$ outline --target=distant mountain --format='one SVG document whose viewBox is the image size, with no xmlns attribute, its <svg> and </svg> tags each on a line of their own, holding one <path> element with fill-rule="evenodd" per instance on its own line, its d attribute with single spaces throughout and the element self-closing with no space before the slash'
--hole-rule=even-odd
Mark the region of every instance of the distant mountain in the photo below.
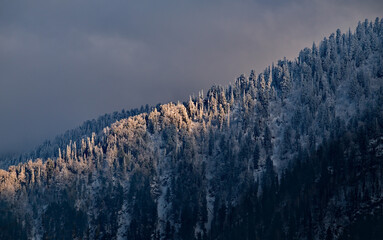
<svg viewBox="0 0 383 240">
<path fill-rule="evenodd" d="M 83 138 L 85 139 L 92 136 L 92 134 L 97 134 L 101 132 L 104 128 L 119 120 L 140 114 L 145 112 L 146 114 L 155 108 L 151 108 L 147 105 L 134 109 L 128 110 L 116 111 L 110 114 L 105 114 L 101 116 L 96 119 L 88 120 L 86 121 L 76 128 L 69 130 L 62 134 L 57 136 L 52 140 L 47 140 L 30 151 L 23 153 L 8 154 L 0 155 L 0 168 L 5 169 L 12 165 L 16 165 L 20 163 L 39 158 L 46 160 L 53 157 L 58 158 L 59 149 L 65 149 L 67 145 L 69 145 L 75 142 L 79 144 Z M 159 103 L 157 109 L 160 105 Z"/>
<path fill-rule="evenodd" d="M 280 60 L 259 74 L 252 71 L 248 77 L 241 75 L 234 84 L 226 87 L 214 86 L 207 92 L 182 104 L 168 103 L 119 120 L 111 124 L 106 124 L 102 131 L 91 123 L 88 129 L 96 129 L 96 134 L 74 134 L 72 139 L 49 153 L 50 157 L 10 166 L 8 171 L 0 170 L 0 239 L 327 239 L 383 239 L 383 20 L 377 19 L 373 22 L 365 21 L 359 24 L 354 32 L 341 33 L 339 29 L 319 44 L 302 50 L 296 60 Z"/>
</svg>

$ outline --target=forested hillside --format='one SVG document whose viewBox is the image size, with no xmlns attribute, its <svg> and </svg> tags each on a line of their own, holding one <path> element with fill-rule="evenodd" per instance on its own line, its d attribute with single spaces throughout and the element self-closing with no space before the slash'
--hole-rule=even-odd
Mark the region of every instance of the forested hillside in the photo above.
<svg viewBox="0 0 383 240">
<path fill-rule="evenodd" d="M 0 239 L 38 239 L 366 239 L 383 239 L 383 193 L 383 20 L 360 22 L 354 32 L 342 33 L 338 30 L 318 44 L 302 50 L 295 60 L 282 59 L 258 74 L 251 70 L 248 77 L 241 75 L 232 86 L 215 86 L 184 103 L 169 103 L 117 121 L 94 134 L 81 134 L 49 156 L 43 156 L 0 171 Z"/>
<path fill-rule="evenodd" d="M 104 128 L 119 120 L 142 113 L 151 111 L 148 105 L 145 105 L 138 109 L 124 110 L 117 112 L 117 111 L 110 114 L 106 114 L 95 119 L 89 120 L 86 121 L 76 128 L 69 130 L 62 134 L 57 136 L 51 140 L 47 140 L 32 150 L 25 153 L 21 153 L 6 154 L 0 155 L 0 168 L 6 169 L 11 165 L 16 165 L 22 162 L 27 162 L 28 160 L 40 158 L 46 160 L 47 158 L 58 157 L 59 149 L 63 149 L 72 142 L 80 143 L 82 138 L 90 137 L 94 134 L 100 133 Z"/>
</svg>

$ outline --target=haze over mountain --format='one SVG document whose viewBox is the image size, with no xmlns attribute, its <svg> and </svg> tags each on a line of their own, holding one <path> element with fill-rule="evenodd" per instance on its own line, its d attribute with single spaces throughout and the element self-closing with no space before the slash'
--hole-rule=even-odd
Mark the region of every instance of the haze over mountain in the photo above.
<svg viewBox="0 0 383 240">
<path fill-rule="evenodd" d="M 225 86 L 215 85 L 204 94 L 199 94 L 182 103 L 171 103 L 103 116 L 96 121 L 88 121 L 81 127 L 68 132 L 49 144 L 43 145 L 30 155 L 3 162 L 4 166 L 20 163 L 0 172 L 0 239 L 289 239 L 383 239 L 383 20 L 377 18 L 360 22 L 354 31 L 342 32 L 338 30 L 310 48 L 304 48 L 293 61 L 283 58 L 257 74 L 252 70 L 248 76 L 240 75 L 234 83 Z"/>
<path fill-rule="evenodd" d="M 32 1 L 4 0 L 0 4 L 0 152 L 23 152 L 58 134 L 75 127 L 85 120 L 95 118 L 106 113 L 172 101 L 186 101 L 189 95 L 216 84 L 226 85 L 242 73 L 254 69 L 258 72 L 284 56 L 293 60 L 301 48 L 312 46 L 313 41 L 318 42 L 338 27 L 344 32 L 354 28 L 359 20 L 367 18 L 373 19 L 383 12 L 382 0 L 339 0 L 237 1 L 176 1 L 172 0 L 154 1 L 124 1 L 76 0 L 56 1 L 36 0 Z"/>
</svg>

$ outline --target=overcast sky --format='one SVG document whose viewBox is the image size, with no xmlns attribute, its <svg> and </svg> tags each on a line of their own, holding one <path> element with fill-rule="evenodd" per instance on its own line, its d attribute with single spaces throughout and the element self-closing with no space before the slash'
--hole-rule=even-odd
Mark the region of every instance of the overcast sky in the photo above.
<svg viewBox="0 0 383 240">
<path fill-rule="evenodd" d="M 294 59 L 300 50 L 322 39 L 339 28 L 343 31 L 354 29 L 359 20 L 381 18 L 383 7 L 381 0 L 347 1 L 321 0 L 314 1 L 286 0 L 269 1 L 265 0 L 208 1 L 160 0 L 145 1 L 113 0 L 24 0 L 0 0 L 0 153 L 28 149 L 89 119 L 118 110 L 171 101 L 184 100 L 190 95 L 215 84 L 227 85 L 242 73 L 248 74 L 252 68 L 259 72 L 272 63 L 285 56 L 289 59 Z"/>
</svg>

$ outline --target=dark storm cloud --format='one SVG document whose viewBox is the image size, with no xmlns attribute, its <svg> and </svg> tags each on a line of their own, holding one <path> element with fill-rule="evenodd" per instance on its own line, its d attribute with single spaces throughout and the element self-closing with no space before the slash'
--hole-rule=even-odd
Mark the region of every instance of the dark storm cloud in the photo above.
<svg viewBox="0 0 383 240">
<path fill-rule="evenodd" d="M 24 150 L 67 129 L 74 127 L 83 121 L 107 112 L 161 102 L 184 100 L 191 94 L 207 88 L 215 83 L 226 85 L 242 73 L 247 73 L 252 69 L 260 71 L 272 62 L 284 57 L 294 58 L 302 48 L 311 46 L 313 41 L 319 41 L 339 27 L 344 31 L 354 28 L 358 21 L 367 18 L 374 20 L 383 10 L 381 1 L 281 1 L 175 1 L 71 0 L 59 1 L 37 0 L 31 1 L 3 0 L 0 6 L 0 152 L 20 149 Z"/>
</svg>

